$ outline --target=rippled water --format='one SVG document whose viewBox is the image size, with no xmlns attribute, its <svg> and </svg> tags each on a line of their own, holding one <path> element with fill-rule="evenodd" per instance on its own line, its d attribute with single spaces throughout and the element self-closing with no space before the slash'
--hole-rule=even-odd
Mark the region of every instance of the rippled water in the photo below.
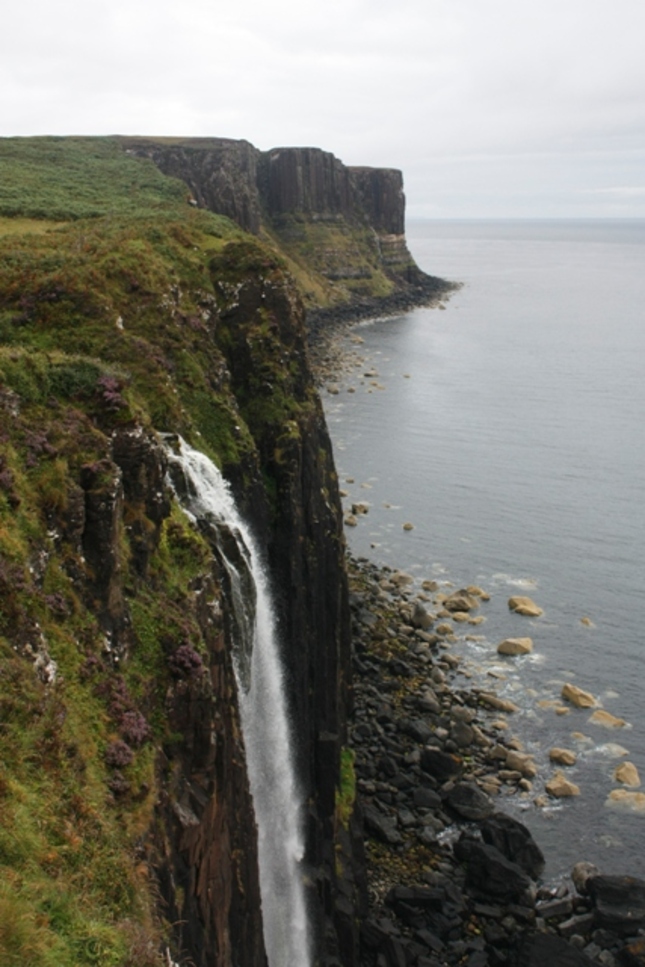
<svg viewBox="0 0 645 967">
<path fill-rule="evenodd" d="M 549 874 L 565 873 L 577 859 L 590 859 L 607 871 L 645 875 L 645 814 L 623 813 L 605 806 L 617 762 L 615 743 L 624 747 L 645 781 L 644 625 L 645 539 L 645 220 L 592 222 L 418 222 L 408 227 L 409 246 L 424 270 L 466 283 L 441 309 L 424 309 L 357 328 L 364 344 L 347 343 L 361 358 L 326 405 L 341 479 L 351 501 L 369 500 L 370 511 L 348 535 L 354 550 L 376 560 L 459 586 L 477 582 L 492 592 L 492 601 L 481 608 L 487 623 L 463 632 L 484 636 L 454 647 L 465 657 L 467 670 L 499 687 L 522 707 L 511 724 L 541 767 L 535 793 L 549 774 L 548 751 L 554 744 L 579 751 L 578 764 L 566 774 L 580 786 L 583 795 L 546 810 L 536 809 L 532 796 L 507 802 L 534 830 L 548 857 Z M 607 710 L 629 722 L 626 728 L 610 731 L 588 723 L 589 712 L 575 710 L 563 717 L 542 702 L 557 702 L 563 681 L 571 681 L 593 693 Z M 510 635 L 531 635 L 536 652 L 525 659 L 497 660 L 495 645 Z M 507 596 L 524 590 L 546 610 L 538 621 L 509 614 Z"/>
</svg>

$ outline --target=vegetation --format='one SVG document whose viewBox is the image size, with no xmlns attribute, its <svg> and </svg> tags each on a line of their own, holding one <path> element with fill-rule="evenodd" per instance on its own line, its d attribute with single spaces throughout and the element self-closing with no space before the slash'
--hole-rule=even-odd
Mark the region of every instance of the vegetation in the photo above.
<svg viewBox="0 0 645 967">
<path fill-rule="evenodd" d="M 275 494 L 272 466 L 281 453 L 259 451 L 252 434 L 268 427 L 285 451 L 299 435 L 315 399 L 301 383 L 302 342 L 285 349 L 280 313 L 292 309 L 283 263 L 225 219 L 189 207 L 183 184 L 164 177 L 148 162 L 128 156 L 113 139 L 46 139 L 0 141 L 0 736 L 0 962 L 8 967 L 146 967 L 157 963 L 169 927 L 159 920 L 145 848 L 159 780 L 156 757 L 182 738 L 169 731 L 165 696 L 174 683 L 200 677 L 207 651 L 194 606 L 196 585 L 210 576 L 211 552 L 175 505 L 155 519 L 140 501 L 126 499 L 117 519 L 107 561 L 93 561 L 83 542 L 83 501 L 116 502 L 120 476 L 112 455 L 113 435 L 137 428 L 182 434 L 238 476 L 253 472 Z M 120 654 L 113 655 L 106 616 L 128 612 Z M 265 308 L 257 311 L 257 286 L 263 287 Z M 100 567 L 112 569 L 101 585 Z"/>
</svg>

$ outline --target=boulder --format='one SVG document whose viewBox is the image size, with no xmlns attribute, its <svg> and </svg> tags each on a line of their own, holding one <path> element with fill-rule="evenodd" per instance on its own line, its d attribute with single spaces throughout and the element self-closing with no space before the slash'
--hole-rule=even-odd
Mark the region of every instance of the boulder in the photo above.
<svg viewBox="0 0 645 967">
<path fill-rule="evenodd" d="M 569 944 L 563 938 L 547 933 L 525 934 L 516 956 L 512 961 L 513 967 L 568 967 L 593 967 L 593 962 L 584 952 Z"/>
<path fill-rule="evenodd" d="M 619 718 L 604 710 L 598 708 L 590 717 L 588 721 L 593 724 L 608 728 L 623 728 L 626 724 L 626 720 Z"/>
<path fill-rule="evenodd" d="M 555 747 L 550 750 L 549 756 L 550 761 L 563 766 L 572 766 L 576 764 L 577 760 L 577 756 L 575 752 L 563 748 Z"/>
<path fill-rule="evenodd" d="M 395 827 L 394 821 L 385 816 L 374 806 L 368 803 L 364 805 L 363 811 L 365 826 L 368 832 L 377 839 L 390 845 L 399 845 L 403 843 L 403 839 L 401 835 Z"/>
<path fill-rule="evenodd" d="M 581 708 L 591 708 L 595 707 L 597 703 L 593 695 L 570 683 L 566 683 L 562 689 L 561 695 L 564 700 L 568 701 L 576 707 Z"/>
<path fill-rule="evenodd" d="M 507 859 L 495 846 L 473 841 L 469 843 L 467 865 L 466 886 L 475 895 L 510 903 L 524 901 L 531 893 L 533 884 L 528 875 L 516 864 Z"/>
<path fill-rule="evenodd" d="M 445 599 L 444 603 L 444 608 L 450 612 L 468 612 L 480 606 L 478 599 L 464 590 L 460 590 L 455 592 Z"/>
<path fill-rule="evenodd" d="M 484 842 L 498 849 L 507 859 L 516 864 L 529 876 L 533 879 L 537 879 L 544 869 L 545 861 L 542 852 L 527 827 L 517 820 L 504 813 L 497 812 L 486 819 L 479 825 Z"/>
<path fill-rule="evenodd" d="M 592 900 L 594 911 L 594 919 L 597 926 L 611 930 L 621 936 L 632 936 L 645 926 L 645 880 L 628 876 L 600 875 L 589 879 L 587 886 L 588 893 Z"/>
<path fill-rule="evenodd" d="M 587 884 L 590 878 L 600 875 L 599 869 L 593 864 L 585 861 L 582 861 L 575 864 L 572 870 L 571 877 L 573 883 L 578 893 L 584 897 L 587 893 Z"/>
<path fill-rule="evenodd" d="M 563 798 L 576 796 L 580 794 L 580 788 L 575 784 L 566 779 L 562 772 L 558 770 L 554 775 L 545 785 L 546 792 L 551 796 L 555 798 Z"/>
<path fill-rule="evenodd" d="M 494 808 L 492 800 L 473 782 L 459 782 L 454 785 L 447 795 L 445 801 L 453 811 L 463 818 L 476 821 L 485 819 L 492 814 Z"/>
<path fill-rule="evenodd" d="M 509 609 L 515 613 L 525 616 L 533 617 L 537 617 L 543 614 L 543 609 L 538 606 L 531 598 L 524 596 L 514 596 L 509 599 L 508 604 Z"/>
<path fill-rule="evenodd" d="M 537 769 L 532 756 L 515 750 L 512 750 L 507 753 L 505 762 L 506 769 L 520 772 L 523 777 L 530 778 L 534 778 L 537 774 Z"/>
<path fill-rule="evenodd" d="M 645 793 L 632 791 L 622 788 L 611 791 L 606 801 L 605 805 L 612 807 L 613 806 L 627 809 L 634 812 L 641 813 L 645 813 Z"/>
<path fill-rule="evenodd" d="M 533 643 L 531 638 L 527 637 L 522 637 L 518 638 L 509 638 L 502 641 L 497 647 L 497 653 L 502 655 L 511 656 L 516 656 L 525 655 L 531 653 L 533 649 Z"/>
<path fill-rule="evenodd" d="M 518 711 L 518 706 L 509 700 L 503 699 L 494 693 L 480 692 L 478 697 L 482 703 L 493 709 L 509 713 Z"/>
<path fill-rule="evenodd" d="M 442 781 L 456 775 L 461 771 L 462 765 L 462 761 L 460 757 L 444 751 L 435 747 L 426 747 L 421 752 L 420 765 L 422 770 Z"/>
<path fill-rule="evenodd" d="M 633 787 L 639 787 L 641 784 L 639 773 L 635 765 L 630 762 L 623 762 L 615 769 L 614 776 L 615 780 L 625 785 Z"/>
<path fill-rule="evenodd" d="M 425 609 L 420 602 L 416 602 L 414 608 L 410 621 L 413 627 L 417 629 L 427 630 L 433 624 L 434 616 Z"/>
</svg>

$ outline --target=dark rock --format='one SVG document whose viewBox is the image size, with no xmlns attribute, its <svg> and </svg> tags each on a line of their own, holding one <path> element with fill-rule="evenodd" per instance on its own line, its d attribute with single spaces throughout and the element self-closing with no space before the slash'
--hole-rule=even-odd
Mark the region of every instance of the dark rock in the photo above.
<svg viewBox="0 0 645 967">
<path fill-rule="evenodd" d="M 599 875 L 588 880 L 587 889 L 594 907 L 594 920 L 597 925 L 614 931 L 621 936 L 633 935 L 641 928 L 645 926 L 645 881 L 629 876 L 619 876 Z"/>
<path fill-rule="evenodd" d="M 433 790 L 425 786 L 421 786 L 414 789 L 412 796 L 414 805 L 418 808 L 437 809 L 441 804 L 441 797 Z"/>
<path fill-rule="evenodd" d="M 525 935 L 515 957 L 512 961 L 513 967 L 593 967 L 593 963 L 586 954 L 567 943 L 561 938 L 551 934 L 539 933 L 531 935 Z"/>
<path fill-rule="evenodd" d="M 378 839 L 390 845 L 398 845 L 402 844 L 403 840 L 402 836 L 396 829 L 393 821 L 386 817 L 370 804 L 365 804 L 363 810 L 365 826 L 369 833 Z"/>
<path fill-rule="evenodd" d="M 518 865 L 511 862 L 495 847 L 474 841 L 469 848 L 467 863 L 466 885 L 469 890 L 479 896 L 490 897 L 503 901 L 511 902 L 520 900 L 530 893 L 532 881 Z"/>
<path fill-rule="evenodd" d="M 402 902 L 409 906 L 424 910 L 441 911 L 445 893 L 440 889 L 436 889 L 428 887 L 399 885 L 394 887 L 388 892 L 385 902 L 396 910 Z"/>
<path fill-rule="evenodd" d="M 427 747 L 421 751 L 420 766 L 424 771 L 440 780 L 444 780 L 459 773 L 462 767 L 462 761 L 458 756 L 448 753 L 436 747 Z"/>
<path fill-rule="evenodd" d="M 480 827 L 483 841 L 496 847 L 506 858 L 519 865 L 531 878 L 536 879 L 542 872 L 544 868 L 544 856 L 525 825 L 504 813 L 495 813 L 484 821 Z"/>
<path fill-rule="evenodd" d="M 618 952 L 617 958 L 621 967 L 645 967 L 645 938 L 640 938 L 628 944 L 624 948 Z"/>
<path fill-rule="evenodd" d="M 433 735 L 432 729 L 422 721 L 404 718 L 399 721 L 399 731 L 408 736 L 421 743 L 425 743 L 429 741 Z"/>
<path fill-rule="evenodd" d="M 445 800 L 450 807 L 462 817 L 471 820 L 483 820 L 491 814 L 494 808 L 492 800 L 473 782 L 459 782 L 449 792 Z"/>
<path fill-rule="evenodd" d="M 575 935 L 583 935 L 588 933 L 592 927 L 594 918 L 592 913 L 584 913 L 573 916 L 557 925 L 558 933 L 565 938 L 569 938 Z"/>
<path fill-rule="evenodd" d="M 536 914 L 541 917 L 547 920 L 553 918 L 559 918 L 571 915 L 573 908 L 572 898 L 568 897 L 564 898 L 556 898 L 552 900 L 539 903 L 536 907 Z"/>
</svg>

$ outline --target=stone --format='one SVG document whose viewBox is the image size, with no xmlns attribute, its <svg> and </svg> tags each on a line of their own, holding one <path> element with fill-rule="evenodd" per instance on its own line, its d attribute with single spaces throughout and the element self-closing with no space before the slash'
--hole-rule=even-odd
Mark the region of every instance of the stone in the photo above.
<svg viewBox="0 0 645 967">
<path fill-rule="evenodd" d="M 402 525 L 402 529 L 405 531 L 410 531 L 414 529 L 414 525 L 410 522 L 406 522 Z"/>
<path fill-rule="evenodd" d="M 485 793 L 473 782 L 461 782 L 455 784 L 446 797 L 446 802 L 454 812 L 466 819 L 476 821 L 485 819 L 493 813 L 494 809 L 493 803 L 489 796 Z"/>
<path fill-rule="evenodd" d="M 580 794 L 580 788 L 575 784 L 566 779 L 561 771 L 557 771 L 551 779 L 549 779 L 545 785 L 546 792 L 551 796 L 555 798 L 563 798 L 576 796 Z"/>
<path fill-rule="evenodd" d="M 525 616 L 534 617 L 538 617 L 543 614 L 543 609 L 536 604 L 531 598 L 524 596 L 514 596 L 509 599 L 508 604 L 509 609 L 515 613 Z"/>
<path fill-rule="evenodd" d="M 386 817 L 375 807 L 368 803 L 363 806 L 363 811 L 365 826 L 369 833 L 376 838 L 390 845 L 399 845 L 403 843 L 403 839 L 401 835 L 395 827 L 393 820 Z"/>
<path fill-rule="evenodd" d="M 505 764 L 507 769 L 512 770 L 519 771 L 521 775 L 527 778 L 534 778 L 537 774 L 537 768 L 531 755 L 512 750 L 507 753 Z"/>
<path fill-rule="evenodd" d="M 502 655 L 511 656 L 517 656 L 529 654 L 533 651 L 533 642 L 531 638 L 527 637 L 521 637 L 519 638 L 509 638 L 502 641 L 497 647 L 497 653 Z"/>
<path fill-rule="evenodd" d="M 589 879 L 587 886 L 594 908 L 594 918 L 596 925 L 613 931 L 620 936 L 632 936 L 645 926 L 645 881 L 636 877 L 624 876 L 600 875 Z"/>
<path fill-rule="evenodd" d="M 352 514 L 347 514 L 344 520 L 346 526 L 356 527 L 358 523 L 357 517 Z"/>
<path fill-rule="evenodd" d="M 599 869 L 592 863 L 585 861 L 580 861 L 574 865 L 571 874 L 572 881 L 578 893 L 583 896 L 587 895 L 587 884 L 590 878 L 600 874 Z"/>
<path fill-rule="evenodd" d="M 466 885 L 469 890 L 477 895 L 505 902 L 512 902 L 521 900 L 531 891 L 532 883 L 527 874 L 516 864 L 508 860 L 495 846 L 473 841 L 468 846 Z"/>
<path fill-rule="evenodd" d="M 568 967 L 593 967 L 593 961 L 582 951 L 569 944 L 562 938 L 554 934 L 546 933 L 525 934 L 515 960 L 511 962 L 513 967 Z"/>
<path fill-rule="evenodd" d="M 621 782 L 623 784 L 632 787 L 639 787 L 641 784 L 639 773 L 635 765 L 630 762 L 623 762 L 615 769 L 614 776 L 615 781 Z"/>
<path fill-rule="evenodd" d="M 536 909 L 536 914 L 546 920 L 554 918 L 559 918 L 569 916 L 573 910 L 573 902 L 571 896 L 567 896 L 560 898 L 556 897 L 537 904 Z"/>
<path fill-rule="evenodd" d="M 478 697 L 482 703 L 493 709 L 509 713 L 519 711 L 518 706 L 513 703 L 512 701 L 503 699 L 494 693 L 480 692 Z"/>
<path fill-rule="evenodd" d="M 606 801 L 605 805 L 612 807 L 613 806 L 627 809 L 637 813 L 645 813 L 645 793 L 640 792 L 630 791 L 621 788 L 611 791 Z"/>
<path fill-rule="evenodd" d="M 425 609 L 420 602 L 416 602 L 414 608 L 411 618 L 411 623 L 414 628 L 418 629 L 427 630 L 433 623 L 435 617 Z"/>
<path fill-rule="evenodd" d="M 496 812 L 481 823 L 480 828 L 484 842 L 497 848 L 507 859 L 516 864 L 529 876 L 533 879 L 537 879 L 544 869 L 545 861 L 542 852 L 526 826 L 506 813 Z"/>
<path fill-rule="evenodd" d="M 563 766 L 572 766 L 576 764 L 577 760 L 577 756 L 575 752 L 563 748 L 555 747 L 550 750 L 549 755 L 550 761 Z"/>
<path fill-rule="evenodd" d="M 619 718 L 604 710 L 598 708 L 590 717 L 588 721 L 593 724 L 608 728 L 623 728 L 626 724 L 626 720 Z"/>
<path fill-rule="evenodd" d="M 420 808 L 435 809 L 441 806 L 441 797 L 433 790 L 427 787 L 420 786 L 414 789 L 412 796 L 415 807 Z"/>
<path fill-rule="evenodd" d="M 459 773 L 462 767 L 462 761 L 458 756 L 445 752 L 437 747 L 426 747 L 421 752 L 420 766 L 422 770 L 440 780 L 444 780 Z"/>
<path fill-rule="evenodd" d="M 620 952 L 619 957 L 619 962 L 622 967 L 645 967 L 645 938 L 638 938 L 624 947 Z"/>
<path fill-rule="evenodd" d="M 467 591 L 461 590 L 455 592 L 446 598 L 443 603 L 446 610 L 450 612 L 468 612 L 480 606 L 476 597 L 467 593 Z"/>
<path fill-rule="evenodd" d="M 581 708 L 592 708 L 596 706 L 597 702 L 593 695 L 570 683 L 566 683 L 562 689 L 561 695 L 564 700 L 568 701 L 576 707 Z"/>
</svg>

